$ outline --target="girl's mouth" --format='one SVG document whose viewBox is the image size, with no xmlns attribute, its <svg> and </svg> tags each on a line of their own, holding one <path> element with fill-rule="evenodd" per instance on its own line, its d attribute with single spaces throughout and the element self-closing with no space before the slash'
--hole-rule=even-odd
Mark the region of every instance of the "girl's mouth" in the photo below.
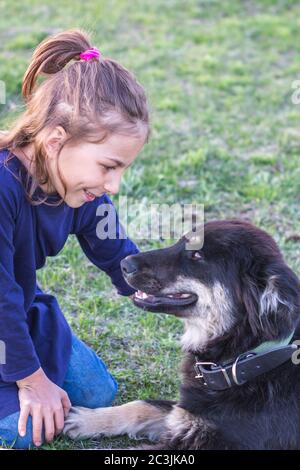
<svg viewBox="0 0 300 470">
<path fill-rule="evenodd" d="M 85 189 L 84 188 L 84 193 L 87 201 L 89 202 L 93 201 L 96 197 L 93 193 L 91 193 Z"/>
</svg>

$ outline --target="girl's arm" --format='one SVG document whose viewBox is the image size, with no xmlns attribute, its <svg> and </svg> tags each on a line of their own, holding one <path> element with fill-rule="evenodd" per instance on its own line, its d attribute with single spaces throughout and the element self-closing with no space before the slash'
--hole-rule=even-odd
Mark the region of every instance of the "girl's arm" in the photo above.
<svg viewBox="0 0 300 470">
<path fill-rule="evenodd" d="M 38 358 L 29 332 L 29 328 L 27 322 L 27 315 L 24 308 L 24 295 L 23 290 L 16 280 L 14 269 L 14 257 L 15 253 L 14 242 L 14 235 L 16 228 L 20 202 L 22 196 L 15 179 L 8 171 L 0 167 L 0 339 L 5 345 L 6 361 L 1 361 L 0 368 L 0 377 L 3 381 L 10 382 L 14 382 L 28 376 L 37 370 L 40 366 L 40 362 Z"/>
<path fill-rule="evenodd" d="M 19 189 L 13 176 L 7 171 L 0 167 L 0 339 L 5 346 L 5 358 L 1 357 L 0 366 L 0 379 L 5 382 L 17 383 L 19 390 L 20 410 L 19 432 L 24 435 L 29 414 L 33 417 L 33 430 L 34 442 L 38 445 L 41 441 L 41 426 L 44 421 L 46 439 L 51 440 L 53 429 L 57 432 L 61 430 L 64 412 L 68 411 L 69 401 L 65 392 L 48 379 L 42 369 L 31 338 L 27 321 L 27 316 L 24 306 L 24 295 L 23 290 L 16 280 L 14 269 L 14 232 L 18 229 L 17 225 L 19 206 L 22 195 L 18 193 Z"/>
<path fill-rule="evenodd" d="M 123 277 L 120 266 L 120 261 L 127 256 L 139 252 L 138 248 L 126 235 L 120 224 L 118 215 L 112 202 L 108 196 L 105 195 L 100 198 L 98 198 L 92 203 L 85 204 L 82 209 L 78 214 L 77 220 L 76 235 L 81 246 L 84 252 L 91 261 L 91 262 L 109 275 L 119 294 L 127 296 L 132 295 L 135 291 L 126 282 Z M 110 212 L 110 217 L 112 232 L 116 234 L 115 238 L 100 239 L 98 235 L 102 233 L 101 229 L 104 221 L 108 219 L 107 215 L 97 216 L 97 210 L 103 214 L 103 210 L 99 211 L 98 206 L 104 204 Z M 122 238 L 119 237 L 122 233 Z"/>
</svg>

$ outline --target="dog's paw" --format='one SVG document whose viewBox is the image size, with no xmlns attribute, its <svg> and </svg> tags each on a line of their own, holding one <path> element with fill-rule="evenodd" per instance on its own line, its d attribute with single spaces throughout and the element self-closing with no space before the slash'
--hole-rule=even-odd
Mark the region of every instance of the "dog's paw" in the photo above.
<svg viewBox="0 0 300 470">
<path fill-rule="evenodd" d="M 65 421 L 65 425 L 63 431 L 63 433 L 72 439 L 77 440 L 83 438 L 88 438 L 94 436 L 99 433 L 93 429 L 93 414 L 94 410 L 82 407 L 72 407 Z"/>
</svg>

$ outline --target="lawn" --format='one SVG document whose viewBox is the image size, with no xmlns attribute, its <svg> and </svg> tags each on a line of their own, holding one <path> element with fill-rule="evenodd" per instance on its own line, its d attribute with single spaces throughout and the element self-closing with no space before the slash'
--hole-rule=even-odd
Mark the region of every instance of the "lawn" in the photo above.
<svg viewBox="0 0 300 470">
<path fill-rule="evenodd" d="M 251 221 L 272 234 L 278 243 L 291 267 L 300 275 L 300 194 L 299 190 L 300 106 L 292 103 L 292 83 L 300 77 L 300 5 L 297 1 L 177 0 L 89 0 L 35 1 L 0 0 L 0 79 L 6 83 L 7 105 L 0 105 L 0 128 L 4 129 L 21 110 L 20 91 L 21 81 L 34 47 L 47 35 L 65 29 L 79 27 L 91 31 L 94 44 L 107 56 L 112 57 L 134 72 L 147 91 L 151 109 L 152 137 L 124 178 L 120 195 L 127 196 L 129 203 L 204 203 L 206 220 L 236 217 Z M 38 279 L 45 290 L 56 295 L 65 314 L 77 335 L 95 349 L 107 363 L 119 382 L 120 389 L 117 404 L 137 398 L 159 397 L 177 399 L 179 379 L 174 371 L 179 367 L 180 351 L 178 341 L 183 328 L 181 322 L 175 318 L 143 312 L 135 308 L 129 299 L 118 296 L 109 279 L 86 259 L 72 235 L 61 253 L 38 272 Z M 128 441 L 124 438 L 89 440 L 76 443 L 61 437 L 43 448 L 56 449 L 124 447 Z M 142 250 L 169 245 L 172 241 L 137 240 Z"/>
</svg>

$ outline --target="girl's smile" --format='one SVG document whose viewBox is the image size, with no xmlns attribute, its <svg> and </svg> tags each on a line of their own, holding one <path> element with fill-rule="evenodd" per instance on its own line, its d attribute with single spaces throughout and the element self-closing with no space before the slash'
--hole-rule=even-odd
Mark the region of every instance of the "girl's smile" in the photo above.
<svg viewBox="0 0 300 470">
<path fill-rule="evenodd" d="M 93 201 L 96 197 L 95 195 L 85 189 L 84 188 L 84 192 L 87 200 L 89 202 Z"/>
</svg>

